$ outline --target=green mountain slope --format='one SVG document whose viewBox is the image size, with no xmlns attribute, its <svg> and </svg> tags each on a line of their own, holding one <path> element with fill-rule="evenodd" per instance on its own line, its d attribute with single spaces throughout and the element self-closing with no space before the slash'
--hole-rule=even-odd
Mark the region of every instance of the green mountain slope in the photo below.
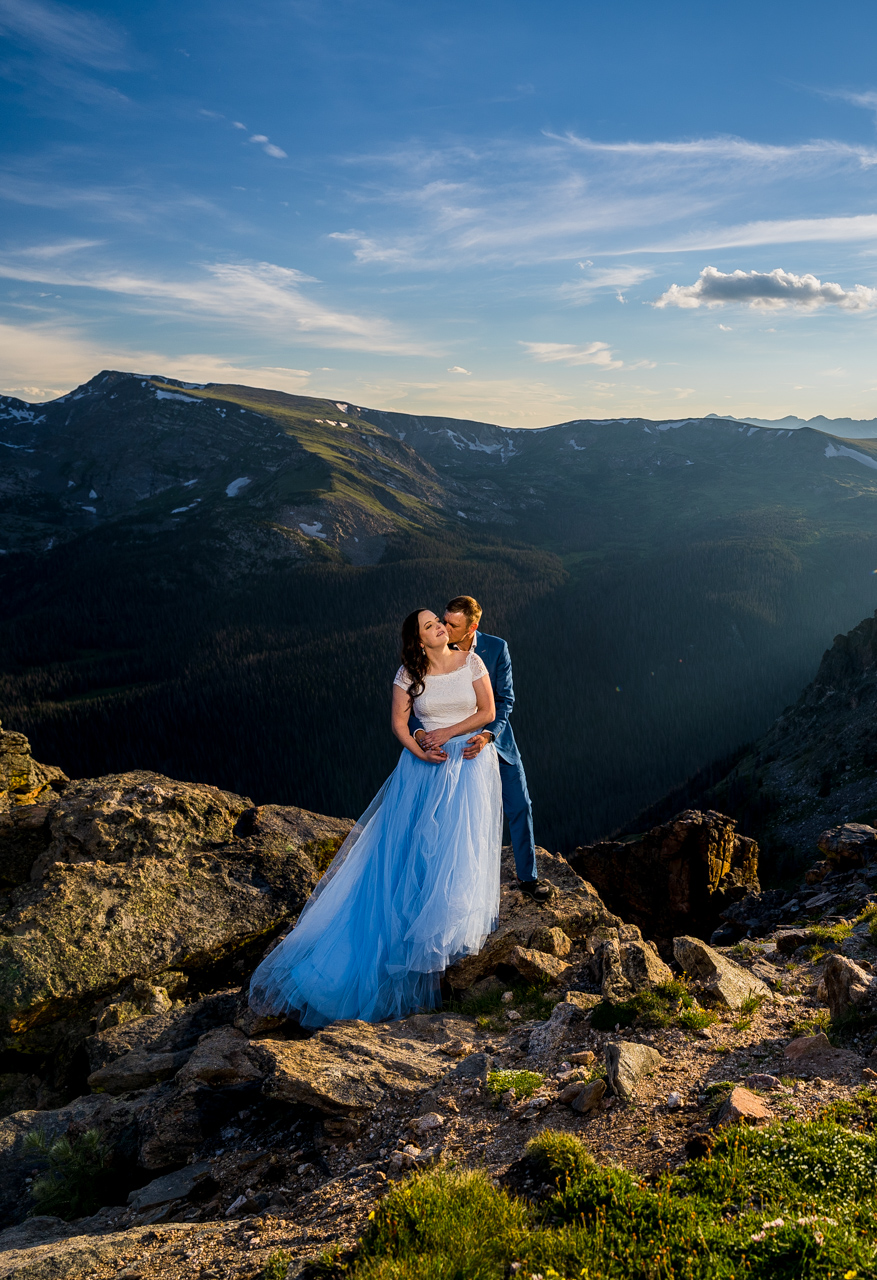
<svg viewBox="0 0 877 1280">
<path fill-rule="evenodd" d="M 877 556 L 877 441 L 846 442 L 810 429 L 772 431 L 720 420 L 572 422 L 536 431 L 394 413 L 245 387 L 189 386 L 164 378 L 105 372 L 62 400 L 39 406 L 0 400 L 0 586 L 6 609 L 0 628 L 0 717 L 33 735 L 41 754 L 82 775 L 137 765 L 216 782 L 260 800 L 288 800 L 326 812 L 354 814 L 364 806 L 397 756 L 386 724 L 399 620 L 411 609 L 469 590 L 485 604 L 484 628 L 505 635 L 512 646 L 518 699 L 513 722 L 525 756 L 541 841 L 560 848 L 594 838 L 623 822 L 709 761 L 756 737 L 802 687 L 829 637 L 874 609 Z"/>
</svg>

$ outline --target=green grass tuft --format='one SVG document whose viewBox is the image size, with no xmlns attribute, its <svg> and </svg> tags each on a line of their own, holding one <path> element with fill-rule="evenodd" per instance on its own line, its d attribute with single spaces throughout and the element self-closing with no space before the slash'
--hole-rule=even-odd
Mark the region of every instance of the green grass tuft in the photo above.
<svg viewBox="0 0 877 1280">
<path fill-rule="evenodd" d="M 542 1174 L 556 1181 L 569 1182 L 582 1176 L 594 1163 L 581 1140 L 572 1134 L 546 1129 L 527 1144 L 526 1153 L 536 1164 Z"/>
<path fill-rule="evenodd" d="M 508 1069 L 495 1071 L 488 1073 L 486 1088 L 497 1098 L 509 1090 L 514 1089 L 517 1098 L 529 1098 L 544 1083 L 544 1076 L 533 1071 Z"/>
<path fill-rule="evenodd" d="M 605 1000 L 591 1011 L 591 1026 L 598 1030 L 614 1030 L 616 1026 L 627 1027 L 635 1025 L 646 1028 L 658 1028 L 676 1025 L 688 1030 L 700 1029 L 717 1021 L 717 1015 L 701 1007 L 685 983 L 677 979 L 671 979 L 621 1002 Z"/>
<path fill-rule="evenodd" d="M 293 1260 L 293 1255 L 288 1251 L 282 1248 L 278 1248 L 269 1255 L 262 1273 L 262 1280 L 285 1280 L 288 1269 Z"/>
</svg>

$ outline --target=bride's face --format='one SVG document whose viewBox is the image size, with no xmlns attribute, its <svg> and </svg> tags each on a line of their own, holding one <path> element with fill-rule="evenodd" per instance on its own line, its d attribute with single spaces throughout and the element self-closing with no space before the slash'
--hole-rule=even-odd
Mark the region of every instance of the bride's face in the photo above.
<svg viewBox="0 0 877 1280">
<path fill-rule="evenodd" d="M 424 610 L 419 614 L 419 631 L 422 644 L 427 651 L 433 651 L 444 648 L 448 642 L 448 632 L 444 624 L 434 613 Z"/>
</svg>

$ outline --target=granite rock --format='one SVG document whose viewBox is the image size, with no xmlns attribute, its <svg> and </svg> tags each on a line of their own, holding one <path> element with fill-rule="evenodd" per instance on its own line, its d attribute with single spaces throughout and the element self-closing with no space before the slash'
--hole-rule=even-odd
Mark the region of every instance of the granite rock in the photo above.
<svg viewBox="0 0 877 1280">
<path fill-rule="evenodd" d="M 676 961 L 684 971 L 697 980 L 703 992 L 731 1010 L 738 1010 L 749 996 L 768 998 L 772 993 L 765 983 L 697 938 L 683 935 L 673 939 L 673 950 Z"/>
</svg>

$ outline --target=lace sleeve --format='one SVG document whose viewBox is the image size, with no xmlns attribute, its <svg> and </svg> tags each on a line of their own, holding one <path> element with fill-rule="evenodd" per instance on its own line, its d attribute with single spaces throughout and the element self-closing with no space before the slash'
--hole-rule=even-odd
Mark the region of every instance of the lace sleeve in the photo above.
<svg viewBox="0 0 877 1280">
<path fill-rule="evenodd" d="M 482 677 L 488 674 L 487 669 L 483 661 L 477 654 L 470 651 L 467 661 L 473 684 Z"/>
<path fill-rule="evenodd" d="M 404 665 L 399 667 L 393 682 L 394 685 L 398 686 L 407 692 L 411 683 L 411 678 Z"/>
</svg>

